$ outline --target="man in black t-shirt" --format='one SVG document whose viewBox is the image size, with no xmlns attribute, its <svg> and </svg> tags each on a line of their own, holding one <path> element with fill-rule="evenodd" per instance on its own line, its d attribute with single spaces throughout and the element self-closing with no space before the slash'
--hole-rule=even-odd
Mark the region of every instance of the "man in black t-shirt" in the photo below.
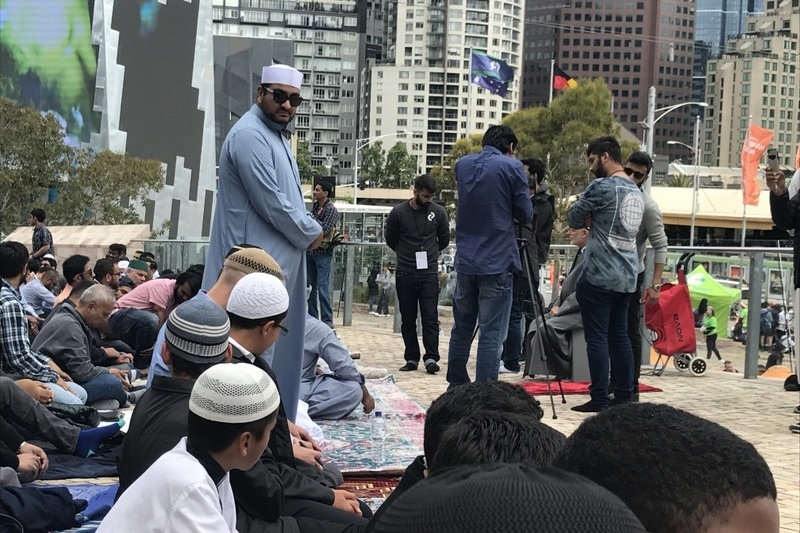
<svg viewBox="0 0 800 533">
<path fill-rule="evenodd" d="M 418 368 L 421 356 L 417 335 L 416 322 L 418 305 L 421 316 L 425 354 L 423 359 L 427 372 L 433 374 L 439 371 L 439 330 L 437 306 L 439 289 L 437 276 L 439 252 L 449 246 L 450 230 L 447 214 L 442 207 L 432 202 L 436 187 L 435 179 L 425 173 L 415 179 L 413 198 L 394 207 L 388 216 L 386 223 L 386 242 L 397 254 L 396 281 L 397 300 L 402 318 L 402 334 L 405 346 L 404 358 L 406 362 L 400 371 L 412 371 Z"/>
</svg>

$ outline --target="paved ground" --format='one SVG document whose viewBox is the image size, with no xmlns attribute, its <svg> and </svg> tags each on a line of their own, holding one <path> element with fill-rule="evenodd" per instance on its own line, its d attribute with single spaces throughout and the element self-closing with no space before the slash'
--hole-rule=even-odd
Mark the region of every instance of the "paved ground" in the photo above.
<svg viewBox="0 0 800 533">
<path fill-rule="evenodd" d="M 662 393 L 642 394 L 641 400 L 668 403 L 719 423 L 753 443 L 770 465 L 778 488 L 778 499 L 781 511 L 781 533 L 800 532 L 800 436 L 790 433 L 787 426 L 799 420 L 791 411 L 800 403 L 800 395 L 783 391 L 782 380 L 764 378 L 745 380 L 742 375 L 721 372 L 722 365 L 714 362 L 706 376 L 695 377 L 679 372 L 670 366 L 662 377 L 645 376 L 642 382 L 664 389 Z M 397 372 L 402 363 L 403 343 L 400 334 L 392 333 L 392 318 L 376 317 L 357 311 L 351 327 L 337 327 L 340 337 L 351 350 L 362 352 L 361 363 L 367 366 L 386 367 L 393 373 L 398 384 L 425 407 L 446 389 L 446 357 L 452 320 L 442 316 L 443 335 L 440 339 L 442 370 L 438 375 L 429 375 L 423 369 L 416 372 Z M 585 401 L 586 396 L 567 396 L 567 405 L 556 402 L 557 419 L 553 421 L 547 397 L 540 399 L 546 408 L 544 422 L 569 435 L 587 415 L 572 412 L 569 407 Z M 742 346 L 729 341 L 719 341 L 718 345 L 723 357 L 732 361 L 737 369 L 743 371 L 744 351 Z M 520 380 L 520 376 L 506 374 L 501 379 L 512 381 Z M 470 373 L 474 376 L 474 345 Z"/>
</svg>

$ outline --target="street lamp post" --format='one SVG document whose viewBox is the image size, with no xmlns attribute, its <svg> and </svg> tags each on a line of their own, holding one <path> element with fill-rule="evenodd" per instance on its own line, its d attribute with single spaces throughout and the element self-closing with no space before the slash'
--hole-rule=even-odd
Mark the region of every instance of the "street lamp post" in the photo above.
<svg viewBox="0 0 800 533">
<path fill-rule="evenodd" d="M 388 137 L 408 134 L 408 131 L 404 130 L 400 130 L 398 131 L 374 137 L 362 139 L 356 139 L 355 146 L 355 157 L 354 178 L 353 185 L 354 189 L 353 194 L 353 204 L 357 205 L 358 178 L 359 164 L 359 156 L 360 150 L 366 147 L 376 140 Z"/>
<path fill-rule="evenodd" d="M 699 144 L 700 122 L 700 116 L 697 116 L 696 119 L 694 137 L 694 148 L 678 141 L 666 141 L 670 145 L 681 145 L 691 150 L 694 157 L 694 161 L 693 198 L 693 202 L 691 215 L 690 232 L 690 241 L 689 246 L 693 248 L 694 244 L 695 229 L 696 213 L 698 208 L 699 178 L 700 159 L 702 153 Z"/>
<path fill-rule="evenodd" d="M 659 120 L 669 113 L 679 108 L 690 105 L 696 105 L 700 107 L 708 107 L 707 102 L 698 102 L 694 101 L 681 103 L 657 109 L 655 108 L 656 90 L 654 86 L 651 86 L 648 93 L 648 104 L 646 121 L 640 123 L 645 130 L 646 138 L 644 149 L 651 157 L 654 157 L 653 151 L 654 137 L 654 126 Z M 644 190 L 649 193 L 650 189 L 650 179 L 644 184 Z M 654 116 L 658 113 L 662 113 L 658 117 Z"/>
</svg>

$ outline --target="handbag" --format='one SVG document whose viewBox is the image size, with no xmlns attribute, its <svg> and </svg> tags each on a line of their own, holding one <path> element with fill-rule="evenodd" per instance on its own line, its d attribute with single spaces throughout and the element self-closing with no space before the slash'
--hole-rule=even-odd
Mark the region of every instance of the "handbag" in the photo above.
<svg viewBox="0 0 800 533">
<path fill-rule="evenodd" d="M 343 235 L 336 226 L 333 229 L 323 236 L 323 240 L 321 246 L 324 250 L 332 250 L 336 246 L 342 243 L 343 239 Z"/>
</svg>

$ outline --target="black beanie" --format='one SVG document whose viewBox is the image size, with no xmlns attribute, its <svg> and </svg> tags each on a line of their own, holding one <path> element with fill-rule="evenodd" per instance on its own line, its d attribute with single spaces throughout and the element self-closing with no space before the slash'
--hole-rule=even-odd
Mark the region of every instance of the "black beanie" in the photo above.
<svg viewBox="0 0 800 533">
<path fill-rule="evenodd" d="M 553 468 L 532 469 L 517 464 L 472 466 L 452 469 L 418 483 L 397 498 L 366 530 L 375 533 L 480 533 L 491 532 L 526 533 L 587 532 L 598 533 L 646 533 L 645 529 L 630 509 L 612 493 L 581 476 Z"/>
</svg>

